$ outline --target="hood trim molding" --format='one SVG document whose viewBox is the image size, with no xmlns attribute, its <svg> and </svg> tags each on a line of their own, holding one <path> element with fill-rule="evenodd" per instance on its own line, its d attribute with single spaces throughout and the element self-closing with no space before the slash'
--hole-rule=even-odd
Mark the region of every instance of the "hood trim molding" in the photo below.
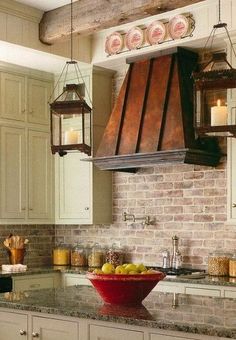
<svg viewBox="0 0 236 340">
<path fill-rule="evenodd" d="M 209 166 L 217 166 L 219 163 L 222 155 L 218 153 L 208 152 L 202 150 L 194 149 L 178 149 L 176 150 L 163 151 L 148 153 L 143 153 L 124 155 L 120 155 L 100 157 L 89 159 L 86 161 L 91 161 L 101 170 L 115 170 L 119 171 L 136 172 L 136 168 L 147 167 L 159 164 L 176 163 L 183 163 Z"/>
</svg>

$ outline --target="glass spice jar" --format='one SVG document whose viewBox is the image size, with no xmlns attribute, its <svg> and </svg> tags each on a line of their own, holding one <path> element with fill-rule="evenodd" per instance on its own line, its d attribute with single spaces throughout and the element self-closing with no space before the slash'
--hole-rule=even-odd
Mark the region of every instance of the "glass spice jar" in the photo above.
<svg viewBox="0 0 236 340">
<path fill-rule="evenodd" d="M 236 254 L 234 254 L 229 260 L 229 276 L 232 277 L 236 277 Z"/>
<path fill-rule="evenodd" d="M 82 267 L 87 265 L 87 258 L 86 249 L 81 245 L 77 243 L 72 249 L 71 252 L 71 266 L 80 266 Z"/>
<path fill-rule="evenodd" d="M 117 266 L 122 264 L 123 262 L 123 252 L 121 248 L 115 244 L 113 244 L 112 247 L 107 250 L 105 256 L 105 262 L 106 262 L 110 263 L 116 267 Z"/>
<path fill-rule="evenodd" d="M 220 251 L 216 251 L 211 253 L 210 253 L 208 257 L 208 273 L 209 275 L 218 276 L 228 276 L 229 274 L 229 260 L 231 256 L 231 254 L 222 252 Z"/>
<path fill-rule="evenodd" d="M 104 251 L 99 244 L 96 243 L 90 250 L 88 256 L 88 266 L 91 267 L 102 267 L 104 260 Z"/>
<path fill-rule="evenodd" d="M 53 249 L 53 265 L 70 265 L 70 250 L 68 246 L 61 244 L 57 246 Z"/>
</svg>

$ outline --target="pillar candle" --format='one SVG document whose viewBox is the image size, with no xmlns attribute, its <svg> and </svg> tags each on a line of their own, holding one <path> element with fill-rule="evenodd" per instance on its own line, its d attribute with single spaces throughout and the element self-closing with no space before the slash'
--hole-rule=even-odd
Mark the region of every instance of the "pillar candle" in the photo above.
<svg viewBox="0 0 236 340">
<path fill-rule="evenodd" d="M 69 131 L 65 131 L 64 144 L 70 145 L 71 144 L 78 144 L 79 140 L 79 132 L 77 131 L 71 130 Z"/>
<path fill-rule="evenodd" d="M 221 102 L 218 98 L 217 102 L 217 106 L 215 106 L 211 107 L 211 126 L 227 125 L 227 106 L 221 106 Z"/>
</svg>

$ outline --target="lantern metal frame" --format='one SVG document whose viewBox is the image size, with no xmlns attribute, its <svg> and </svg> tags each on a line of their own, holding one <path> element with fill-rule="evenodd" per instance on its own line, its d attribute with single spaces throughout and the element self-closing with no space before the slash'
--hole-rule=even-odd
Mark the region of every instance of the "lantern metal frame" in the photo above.
<svg viewBox="0 0 236 340">
<path fill-rule="evenodd" d="M 91 146 L 92 142 L 91 125 L 92 123 L 91 118 L 92 108 L 87 103 L 81 93 L 81 85 L 83 85 L 90 102 L 92 103 L 88 90 L 84 81 L 81 83 L 78 79 L 84 79 L 78 65 L 77 61 L 73 60 L 72 53 L 73 55 L 73 26 L 72 22 L 73 16 L 73 0 L 70 1 L 70 21 L 71 25 L 70 36 L 70 46 L 71 54 L 70 61 L 67 61 L 61 73 L 53 90 L 53 92 L 49 100 L 50 110 L 50 114 L 51 148 L 52 154 L 59 153 L 60 157 L 66 155 L 68 151 L 79 151 L 91 156 Z M 65 138 L 63 138 L 63 119 L 79 116 L 81 120 L 80 135 L 81 133 L 81 142 L 70 144 L 65 142 Z M 78 84 L 66 84 L 68 72 L 70 66 L 73 66 L 77 78 Z M 55 95 L 55 91 L 58 87 L 60 82 L 64 77 L 63 90 L 55 100 L 50 103 L 50 99 Z M 89 117 L 89 131 L 86 135 L 85 115 Z M 57 117 L 58 126 L 55 125 L 55 117 Z M 89 145 L 87 142 L 89 139 Z M 73 126 L 71 128 L 73 131 Z"/>
<path fill-rule="evenodd" d="M 193 72 L 194 86 L 194 126 L 196 133 L 200 136 L 213 136 L 236 137 L 236 125 L 224 123 L 221 125 L 212 125 L 207 118 L 207 115 L 209 118 L 209 112 L 207 102 L 207 94 L 211 91 L 215 93 L 225 91 L 227 92 L 231 89 L 236 88 L 236 71 L 227 60 L 226 53 L 219 52 L 217 53 L 213 53 L 211 58 L 200 72 Z M 227 24 L 221 22 L 221 2 L 219 1 L 219 20 L 218 24 L 214 25 L 210 35 L 207 40 L 205 45 L 203 51 L 207 51 L 207 45 L 211 40 L 211 49 L 212 47 L 215 33 L 217 29 L 225 29 L 230 45 L 235 57 L 236 55 L 227 27 Z M 216 70 L 215 66 L 221 64 L 221 68 Z"/>
</svg>

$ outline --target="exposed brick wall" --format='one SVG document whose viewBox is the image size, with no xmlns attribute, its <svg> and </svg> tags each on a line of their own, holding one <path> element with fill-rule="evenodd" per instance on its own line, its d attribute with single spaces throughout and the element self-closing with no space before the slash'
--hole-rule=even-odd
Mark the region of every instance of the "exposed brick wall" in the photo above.
<svg viewBox="0 0 236 340">
<path fill-rule="evenodd" d="M 226 216 L 226 174 L 225 163 L 216 168 L 180 164 L 159 166 L 141 169 L 135 174 L 122 173 L 116 172 L 113 177 L 113 224 L 104 226 L 56 226 L 56 241 L 68 243 L 81 242 L 86 245 L 97 242 L 104 246 L 109 246 L 113 242 L 119 242 L 125 249 L 126 257 L 125 261 L 143 262 L 149 265 L 162 265 L 161 251 L 166 248 L 171 251 L 172 247 L 171 237 L 175 234 L 180 237 L 180 248 L 186 266 L 205 267 L 207 263 L 207 256 L 210 251 L 221 248 L 232 252 L 236 247 L 236 231 L 234 227 L 225 226 Z M 149 215 L 153 221 L 151 225 L 143 225 L 141 221 L 133 222 L 123 222 L 122 215 L 124 211 L 133 214 L 138 217 Z"/>
<path fill-rule="evenodd" d="M 205 268 L 207 263 L 207 256 L 210 251 L 221 248 L 232 252 L 236 247 L 236 227 L 225 226 L 227 206 L 226 175 L 226 161 L 216 168 L 181 164 L 170 165 L 170 164 L 141 169 L 135 174 L 115 172 L 113 176 L 113 221 L 112 225 L 86 226 L 56 226 L 56 241 L 61 241 L 67 243 L 81 242 L 85 245 L 97 242 L 104 246 L 108 246 L 115 242 L 119 242 L 125 249 L 126 256 L 125 261 L 129 262 L 133 261 L 140 262 L 150 265 L 162 265 L 161 251 L 166 248 L 171 251 L 172 247 L 171 237 L 176 233 L 180 239 L 180 249 L 183 255 L 184 265 Z M 149 215 L 154 222 L 147 226 L 139 222 L 134 223 L 122 221 L 122 215 L 124 211 L 134 214 L 138 217 Z M 126 67 L 121 67 L 114 80 L 114 96 L 115 98 L 124 78 Z"/>
<path fill-rule="evenodd" d="M 0 264 L 8 264 L 9 261 L 6 249 L 3 245 L 3 242 L 10 234 L 22 236 L 29 239 L 29 243 L 26 248 L 26 253 L 24 263 L 30 266 L 36 266 L 49 265 L 51 264 L 52 252 L 55 242 L 55 230 L 54 225 L 0 225 L 0 244 L 2 245 L 0 248 Z"/>
</svg>

